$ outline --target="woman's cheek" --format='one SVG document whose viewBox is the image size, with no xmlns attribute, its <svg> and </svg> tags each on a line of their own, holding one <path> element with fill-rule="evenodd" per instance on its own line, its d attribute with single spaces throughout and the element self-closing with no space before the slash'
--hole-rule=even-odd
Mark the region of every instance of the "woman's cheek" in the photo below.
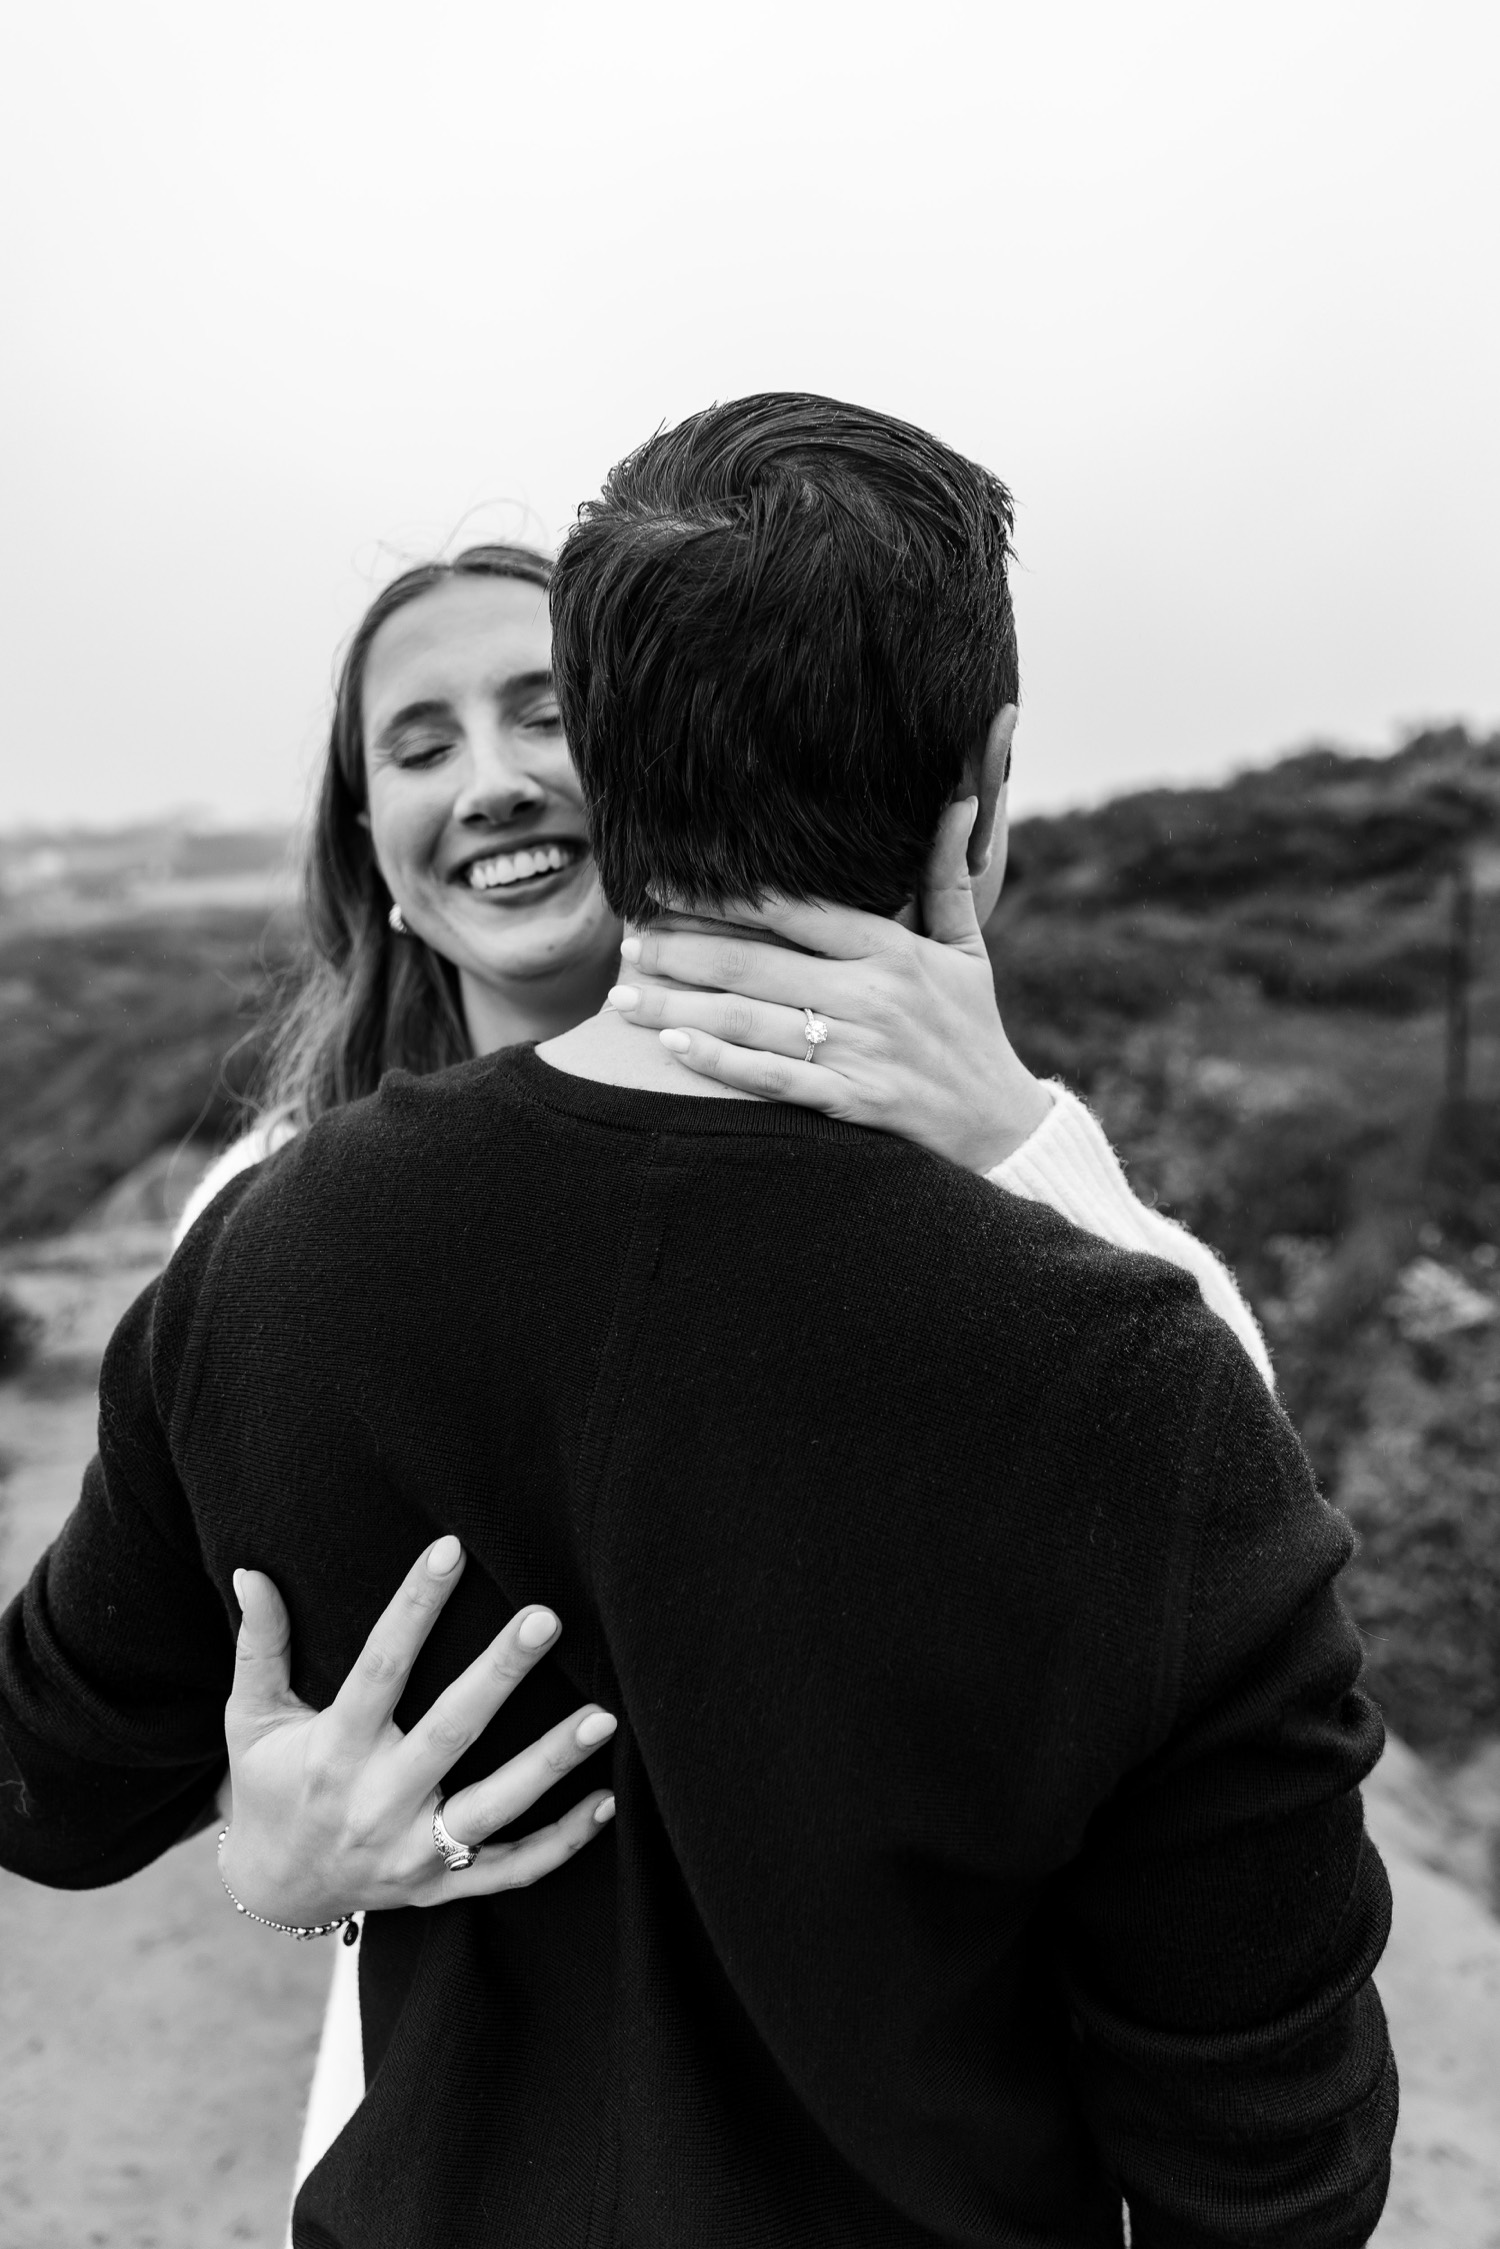
<svg viewBox="0 0 1500 2249">
<path fill-rule="evenodd" d="M 437 880 L 436 856 L 446 817 L 446 805 L 424 802 L 420 792 L 386 788 L 371 798 L 371 827 L 376 859 L 389 887 L 411 888 L 425 877 Z"/>
</svg>

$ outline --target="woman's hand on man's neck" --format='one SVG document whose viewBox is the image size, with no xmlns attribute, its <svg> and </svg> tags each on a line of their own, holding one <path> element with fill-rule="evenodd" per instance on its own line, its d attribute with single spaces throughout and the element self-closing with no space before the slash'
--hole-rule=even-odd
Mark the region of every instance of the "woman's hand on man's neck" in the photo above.
<svg viewBox="0 0 1500 2249">
<path fill-rule="evenodd" d="M 724 1099 L 752 1100 L 756 1097 L 722 1085 L 681 1066 L 655 1036 L 621 1018 L 606 1002 L 603 1008 L 569 1030 L 538 1045 L 538 1058 L 565 1073 L 630 1089 Z M 785 943 L 771 932 L 712 917 L 675 912 L 661 914 L 651 926 L 693 931 L 713 935 L 746 935 L 761 943 Z"/>
</svg>

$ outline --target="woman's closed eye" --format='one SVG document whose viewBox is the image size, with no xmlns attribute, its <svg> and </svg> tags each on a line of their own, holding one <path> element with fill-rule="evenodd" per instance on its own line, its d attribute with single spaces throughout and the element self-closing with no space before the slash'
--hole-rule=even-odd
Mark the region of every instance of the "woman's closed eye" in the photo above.
<svg viewBox="0 0 1500 2249">
<path fill-rule="evenodd" d="M 401 737 L 389 746 L 386 753 L 388 761 L 401 770 L 423 770 L 439 762 L 455 745 L 455 737 L 451 732 L 428 732 Z"/>
</svg>

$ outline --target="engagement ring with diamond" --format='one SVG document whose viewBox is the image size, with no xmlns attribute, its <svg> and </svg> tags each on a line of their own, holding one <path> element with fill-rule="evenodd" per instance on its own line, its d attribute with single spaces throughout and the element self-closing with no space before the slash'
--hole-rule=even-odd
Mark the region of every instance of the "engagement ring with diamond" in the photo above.
<svg viewBox="0 0 1500 2249">
<path fill-rule="evenodd" d="M 805 1063 L 812 1063 L 816 1048 L 827 1040 L 829 1034 L 827 1025 L 808 1008 L 804 1007 L 802 1011 L 804 1015 L 805 1023 L 806 1052 L 803 1059 Z"/>
</svg>

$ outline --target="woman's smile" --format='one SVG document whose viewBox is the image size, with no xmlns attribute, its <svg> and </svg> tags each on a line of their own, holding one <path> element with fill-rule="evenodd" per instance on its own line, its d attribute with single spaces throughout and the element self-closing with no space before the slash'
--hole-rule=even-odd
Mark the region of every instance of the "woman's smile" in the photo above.
<svg viewBox="0 0 1500 2249">
<path fill-rule="evenodd" d="M 562 885 L 560 878 L 572 877 L 591 863 L 587 843 L 577 838 L 538 838 L 516 847 L 474 858 L 454 871 L 450 881 L 494 904 L 509 905 L 531 900 Z"/>
</svg>

